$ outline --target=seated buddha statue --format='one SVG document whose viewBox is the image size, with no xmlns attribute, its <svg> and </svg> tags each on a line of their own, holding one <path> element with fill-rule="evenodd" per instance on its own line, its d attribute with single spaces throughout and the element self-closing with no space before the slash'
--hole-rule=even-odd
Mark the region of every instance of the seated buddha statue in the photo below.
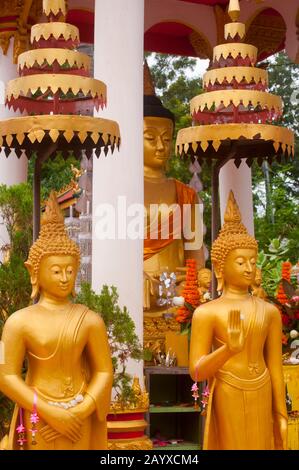
<svg viewBox="0 0 299 470">
<path fill-rule="evenodd" d="M 176 271 L 178 267 L 184 267 L 186 258 L 196 259 L 198 267 L 204 267 L 204 259 L 202 243 L 202 230 L 201 226 L 202 216 L 199 209 L 200 200 L 193 189 L 177 180 L 166 176 L 167 163 L 170 157 L 174 130 L 174 115 L 162 105 L 160 99 L 156 96 L 147 64 L 145 64 L 144 125 L 144 196 L 147 219 L 146 221 L 144 247 L 144 310 L 150 310 L 157 309 L 158 286 L 160 274 L 166 270 L 169 274 Z M 190 209 L 189 225 L 187 213 L 183 214 L 186 207 Z M 184 279 L 185 275 L 177 275 L 177 282 Z M 188 225 L 191 230 L 188 234 Z"/>
<path fill-rule="evenodd" d="M 256 296 L 265 300 L 266 298 L 267 300 L 267 295 L 265 291 L 262 286 L 262 273 L 261 269 L 257 268 L 256 269 L 256 275 L 253 283 L 251 287 L 252 291 L 251 290 L 252 295 Z"/>
<path fill-rule="evenodd" d="M 75 449 L 73 450 L 107 449 L 107 440 L 106 417 L 109 409 L 113 376 L 111 356 L 104 323 L 100 316 L 82 305 L 72 303 L 69 298 L 74 291 L 74 286 L 80 259 L 79 247 L 67 236 L 64 221 L 53 192 L 48 201 L 43 218 L 39 237 L 30 250 L 28 261 L 25 264 L 30 274 L 32 287 L 32 299 L 38 299 L 37 303 L 12 314 L 5 323 L 2 337 L 5 353 L 5 362 L 0 367 L 0 390 L 16 403 L 8 440 L 7 449 L 44 450 Z M 36 423 L 36 440 L 30 434 L 33 410 L 37 413 L 39 419 Z M 21 424 L 25 427 L 21 444 L 15 429 Z M 26 358 L 28 368 L 25 381 L 22 375 L 22 366 Z"/>
<path fill-rule="evenodd" d="M 204 437 L 204 449 L 237 450 L 287 449 L 287 414 L 285 400 L 285 387 L 283 378 L 281 344 L 282 327 L 280 313 L 276 307 L 260 298 L 251 295 L 250 289 L 256 273 L 257 243 L 248 233 L 241 221 L 241 216 L 232 192 L 228 200 L 223 227 L 212 246 L 211 257 L 218 283 L 218 291 L 222 292 L 220 297 L 201 306 L 195 311 L 192 322 L 190 352 L 190 374 L 195 381 L 209 380 L 209 398 L 207 407 Z"/>
<path fill-rule="evenodd" d="M 201 268 L 198 272 L 198 289 L 200 297 L 200 303 L 204 303 L 211 299 L 210 293 L 210 289 L 212 280 L 212 272 L 210 269 L 206 268 Z"/>
</svg>

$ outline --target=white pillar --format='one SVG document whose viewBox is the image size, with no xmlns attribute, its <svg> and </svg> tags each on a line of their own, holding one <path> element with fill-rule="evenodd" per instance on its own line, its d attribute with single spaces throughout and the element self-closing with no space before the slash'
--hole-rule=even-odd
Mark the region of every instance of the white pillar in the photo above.
<svg viewBox="0 0 299 470">
<path fill-rule="evenodd" d="M 0 184 L 11 185 L 20 183 L 27 180 L 27 158 L 23 156 L 22 158 L 18 159 L 15 153 L 11 153 L 7 159 L 4 151 L 0 149 Z M 7 55 L 3 55 L 2 49 L 0 47 L 0 120 L 17 115 L 12 110 L 10 111 L 5 106 L 5 87 L 8 81 L 17 77 L 18 75 L 16 66 L 13 62 L 13 42 L 11 39 Z M 7 233 L 3 226 L 1 216 L 0 217 L 0 247 L 9 241 Z M 1 253 L 0 251 L 0 262 L 1 260 Z"/>
<path fill-rule="evenodd" d="M 105 203 L 112 204 L 117 214 L 118 208 L 117 204 L 119 195 L 125 197 L 127 207 L 132 204 L 143 204 L 143 47 L 144 25 L 144 0 L 101 0 L 95 2 L 95 53 L 94 76 L 107 84 L 108 94 L 107 110 L 99 113 L 100 116 L 115 120 L 119 123 L 122 141 L 120 152 L 115 151 L 113 155 L 94 157 L 93 186 L 93 246 L 92 283 L 94 289 L 98 292 L 104 284 L 117 286 L 120 305 L 126 305 L 135 324 L 138 335 L 142 342 L 143 322 L 143 283 L 142 279 L 143 267 L 143 240 L 118 239 L 117 232 L 114 240 L 100 240 L 96 238 L 96 225 L 100 218 L 96 215 L 99 205 Z M 142 374 L 142 365 L 135 363 L 130 366 L 130 373 Z M 125 210 L 120 208 L 118 215 L 125 216 Z M 128 222 L 133 217 L 127 217 Z"/>
<path fill-rule="evenodd" d="M 253 201 L 252 194 L 252 189 L 251 170 L 243 159 L 239 168 L 237 168 L 232 160 L 231 160 L 221 169 L 219 179 L 219 190 L 221 214 L 221 223 L 223 224 L 224 215 L 230 189 L 233 191 L 242 215 L 242 220 L 248 231 L 252 235 L 254 235 Z"/>
</svg>

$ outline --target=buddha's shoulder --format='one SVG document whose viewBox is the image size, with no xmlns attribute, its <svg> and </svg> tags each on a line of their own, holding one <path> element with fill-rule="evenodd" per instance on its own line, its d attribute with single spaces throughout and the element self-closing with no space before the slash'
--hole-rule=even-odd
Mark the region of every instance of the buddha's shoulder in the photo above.
<svg viewBox="0 0 299 470">
<path fill-rule="evenodd" d="M 223 302 L 220 298 L 218 298 L 211 301 L 205 303 L 201 305 L 195 310 L 194 315 L 198 317 L 205 316 L 214 317 L 217 311 Z"/>
<path fill-rule="evenodd" d="M 33 305 L 26 307 L 15 312 L 9 316 L 5 323 L 6 328 L 12 328 L 16 330 L 22 328 L 29 323 L 34 314 L 36 309 L 34 305 Z"/>
<path fill-rule="evenodd" d="M 85 309 L 85 314 L 84 319 L 85 323 L 90 324 L 98 324 L 103 323 L 103 320 L 101 314 L 92 310 L 88 307 L 85 305 L 79 304 L 75 304 L 80 308 Z"/>
</svg>

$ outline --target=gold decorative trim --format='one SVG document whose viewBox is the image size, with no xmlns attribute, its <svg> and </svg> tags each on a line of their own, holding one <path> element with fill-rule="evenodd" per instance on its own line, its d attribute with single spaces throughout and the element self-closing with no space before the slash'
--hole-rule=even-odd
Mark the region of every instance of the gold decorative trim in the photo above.
<svg viewBox="0 0 299 470">
<path fill-rule="evenodd" d="M 75 96 L 81 91 L 86 96 L 90 95 L 94 98 L 97 96 L 102 98 L 105 103 L 106 101 L 106 85 L 100 81 L 89 77 L 73 76 L 65 74 L 37 74 L 18 78 L 8 82 L 6 90 L 6 97 L 8 101 L 13 97 L 16 99 L 21 96 L 27 96 L 28 92 L 35 93 L 39 90 L 44 94 L 49 88 L 54 94 L 60 89 L 65 94 L 71 90 Z"/>
<path fill-rule="evenodd" d="M 61 22 L 55 22 L 51 23 L 42 23 L 32 26 L 31 31 L 31 44 L 35 41 L 38 42 L 42 38 L 48 40 L 51 35 L 57 40 L 62 36 L 66 41 L 70 39 L 73 41 L 80 41 L 79 30 L 76 26 L 67 23 Z"/>
<path fill-rule="evenodd" d="M 147 437 L 146 436 L 136 439 L 109 439 L 108 442 L 108 450 L 151 450 L 153 449 L 153 445 L 152 441 Z"/>
<path fill-rule="evenodd" d="M 3 32 L 0 32 L 0 48 L 2 49 L 3 55 L 5 55 L 7 54 L 11 38 L 15 35 L 15 31 L 7 31 Z"/>
<path fill-rule="evenodd" d="M 46 16 L 50 16 L 51 12 L 54 16 L 57 16 L 61 11 L 61 14 L 66 15 L 66 9 L 65 0 L 43 0 L 43 10 L 46 15 Z"/>
<path fill-rule="evenodd" d="M 286 128 L 276 126 L 267 124 L 224 124 L 218 125 L 214 125 L 196 126 L 182 129 L 178 132 L 176 144 L 176 152 L 180 155 L 186 153 L 190 143 L 195 153 L 199 143 L 204 153 L 211 142 L 216 152 L 217 152 L 222 142 L 228 139 L 234 140 L 245 139 L 254 139 L 258 138 L 263 140 L 272 142 L 276 153 L 281 145 L 284 152 L 286 150 L 294 156 L 294 135 L 292 131 Z"/>
<path fill-rule="evenodd" d="M 91 66 L 91 58 L 86 54 L 79 52 L 66 49 L 50 48 L 41 48 L 28 51 L 21 54 L 18 59 L 18 66 L 21 70 L 26 66 L 29 68 L 33 67 L 36 62 L 40 66 L 44 65 L 45 60 L 50 67 L 56 60 L 59 64 L 61 66 L 67 62 L 70 67 L 84 68 L 86 70 L 90 70 Z"/>
<path fill-rule="evenodd" d="M 140 420 L 116 421 L 107 421 L 107 428 L 109 433 L 113 433 L 120 432 L 125 430 L 127 432 L 134 432 L 143 431 L 147 426 L 147 422 L 143 419 L 138 419 Z"/>
<path fill-rule="evenodd" d="M 256 47 L 248 44 L 238 43 L 229 43 L 227 44 L 221 44 L 214 47 L 213 56 L 213 61 L 219 60 L 222 55 L 225 60 L 231 54 L 234 59 L 238 57 L 239 53 L 244 60 L 248 56 L 252 63 L 256 63 L 258 51 Z"/>
<path fill-rule="evenodd" d="M 227 108 L 232 102 L 236 107 L 242 103 L 244 107 L 248 107 L 250 104 L 255 107 L 259 105 L 263 108 L 273 109 L 273 108 L 280 112 L 282 112 L 283 105 L 281 97 L 261 91 L 251 90 L 218 90 L 199 95 L 193 98 L 190 102 L 190 111 L 192 116 L 194 112 L 202 111 L 206 107 L 211 110 L 212 106 L 217 107 L 222 104 Z"/>
<path fill-rule="evenodd" d="M 193 48 L 199 58 L 204 59 L 211 59 L 212 55 L 212 48 L 210 44 L 207 39 L 206 39 L 200 34 L 193 30 L 189 35 L 189 41 Z"/>
<path fill-rule="evenodd" d="M 253 79 L 255 83 L 259 83 L 261 81 L 263 85 L 268 86 L 268 72 L 262 69 L 254 67 L 227 67 L 223 68 L 219 68 L 208 71 L 203 75 L 203 84 L 206 88 L 210 82 L 213 86 L 217 80 L 221 85 L 225 79 L 230 83 L 231 83 L 233 79 L 236 79 L 239 84 L 244 78 L 248 84 Z"/>
<path fill-rule="evenodd" d="M 114 121 L 100 118 L 96 118 L 89 116 L 61 115 L 40 115 L 38 116 L 27 116 L 8 119 L 0 121 L 0 146 L 3 146 L 3 138 L 6 137 L 6 143 L 10 146 L 15 136 L 21 149 L 26 136 L 32 144 L 37 142 L 41 143 L 46 134 L 49 135 L 52 141 L 56 142 L 61 132 L 68 143 L 77 135 L 83 145 L 87 137 L 91 138 L 96 146 L 101 136 L 106 146 L 110 141 L 118 144 L 120 139 L 120 133 L 118 124 Z"/>
<path fill-rule="evenodd" d="M 237 34 L 239 35 L 240 39 L 243 39 L 244 38 L 246 33 L 245 24 L 243 23 L 226 23 L 224 29 L 224 36 L 226 40 L 230 37 L 231 39 L 235 38 Z"/>
</svg>

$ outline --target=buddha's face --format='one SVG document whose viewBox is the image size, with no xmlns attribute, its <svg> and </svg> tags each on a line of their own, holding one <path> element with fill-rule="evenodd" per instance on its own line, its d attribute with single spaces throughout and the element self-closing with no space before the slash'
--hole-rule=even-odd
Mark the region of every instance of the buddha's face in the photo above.
<svg viewBox="0 0 299 470">
<path fill-rule="evenodd" d="M 257 253 L 255 249 L 238 248 L 233 250 L 229 252 L 227 256 L 224 264 L 223 275 L 223 279 L 225 284 L 235 288 L 239 288 L 243 289 L 247 287 L 251 286 L 255 279 L 256 271 L 256 263 Z"/>
<path fill-rule="evenodd" d="M 198 280 L 200 287 L 202 287 L 206 289 L 208 289 L 210 288 L 211 280 L 211 273 L 208 271 L 203 271 L 202 273 L 200 272 L 199 271 Z"/>
<path fill-rule="evenodd" d="M 41 294 L 47 295 L 59 299 L 66 299 L 72 293 L 77 273 L 77 261 L 74 256 L 64 255 L 53 255 L 42 258 L 40 264 L 38 281 Z"/>
<path fill-rule="evenodd" d="M 171 147 L 173 132 L 173 125 L 172 121 L 166 118 L 154 117 L 144 117 L 144 165 L 156 169 L 165 167 L 167 161 L 170 156 Z"/>
</svg>

